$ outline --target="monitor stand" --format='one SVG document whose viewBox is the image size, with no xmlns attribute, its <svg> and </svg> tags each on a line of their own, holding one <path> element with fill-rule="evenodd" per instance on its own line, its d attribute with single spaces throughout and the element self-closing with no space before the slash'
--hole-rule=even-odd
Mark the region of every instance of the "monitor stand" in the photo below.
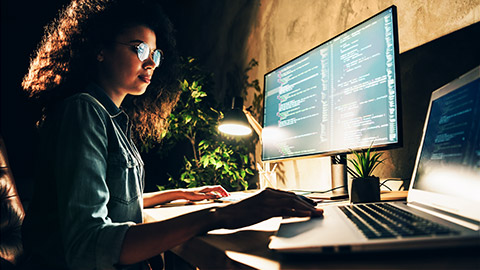
<svg viewBox="0 0 480 270">
<path fill-rule="evenodd" d="M 308 195 L 308 197 L 319 199 L 333 200 L 340 199 L 348 198 L 347 177 L 347 158 L 346 154 L 337 155 L 331 156 L 331 166 L 332 190 L 324 192 L 314 192 Z"/>
</svg>

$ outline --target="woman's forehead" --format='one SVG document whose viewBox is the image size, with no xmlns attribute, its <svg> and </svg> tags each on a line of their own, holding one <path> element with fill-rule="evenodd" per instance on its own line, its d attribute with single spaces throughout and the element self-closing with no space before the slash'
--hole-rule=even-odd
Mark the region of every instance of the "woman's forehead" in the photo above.
<svg viewBox="0 0 480 270">
<path fill-rule="evenodd" d="M 148 27 L 143 25 L 137 25 L 135 26 L 131 26 L 125 27 L 123 31 L 121 31 L 117 37 L 117 40 L 122 38 L 122 41 L 128 42 L 134 40 L 140 40 L 144 42 L 152 42 L 153 40 L 154 44 L 156 40 L 156 36 L 154 31 Z"/>
</svg>

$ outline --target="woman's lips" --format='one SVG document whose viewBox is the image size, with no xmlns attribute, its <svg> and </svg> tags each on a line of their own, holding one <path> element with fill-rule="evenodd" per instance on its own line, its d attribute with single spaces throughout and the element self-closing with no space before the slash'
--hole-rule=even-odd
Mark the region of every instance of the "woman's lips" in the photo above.
<svg viewBox="0 0 480 270">
<path fill-rule="evenodd" d="M 144 81 L 144 82 L 149 84 L 151 81 L 151 77 L 149 76 L 145 76 L 141 75 L 139 76 L 140 80 Z"/>
</svg>

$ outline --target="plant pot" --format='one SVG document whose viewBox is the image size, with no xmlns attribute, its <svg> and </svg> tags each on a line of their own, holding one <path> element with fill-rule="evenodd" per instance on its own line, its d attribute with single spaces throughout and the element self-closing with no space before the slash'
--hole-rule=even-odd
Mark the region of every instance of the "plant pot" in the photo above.
<svg viewBox="0 0 480 270">
<path fill-rule="evenodd" d="M 355 178 L 351 180 L 350 188 L 349 192 L 350 198 L 350 203 L 357 203 L 376 202 L 380 201 L 380 182 L 378 177 L 369 177 L 365 178 Z"/>
</svg>

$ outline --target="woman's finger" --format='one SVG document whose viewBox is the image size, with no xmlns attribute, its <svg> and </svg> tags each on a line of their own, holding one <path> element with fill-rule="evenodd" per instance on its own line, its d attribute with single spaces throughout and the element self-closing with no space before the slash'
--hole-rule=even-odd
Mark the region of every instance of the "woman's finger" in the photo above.
<svg viewBox="0 0 480 270">
<path fill-rule="evenodd" d="M 219 186 L 207 186 L 200 189 L 199 188 L 198 192 L 206 193 L 213 192 L 219 193 L 218 194 L 223 197 L 231 195 L 223 188 L 224 187 L 217 185 Z"/>
<path fill-rule="evenodd" d="M 276 190 L 272 190 L 264 193 L 262 199 L 266 209 L 270 209 L 274 211 L 273 215 L 291 216 L 320 216 L 324 213 L 322 209 L 317 209 L 311 204 L 306 201 L 293 193 L 289 192 L 285 192 Z"/>
</svg>

